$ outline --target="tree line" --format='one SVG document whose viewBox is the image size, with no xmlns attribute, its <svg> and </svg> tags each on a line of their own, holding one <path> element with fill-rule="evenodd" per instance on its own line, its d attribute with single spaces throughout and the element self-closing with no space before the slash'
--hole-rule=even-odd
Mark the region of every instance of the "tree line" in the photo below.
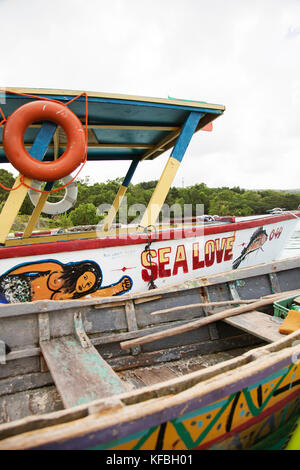
<svg viewBox="0 0 300 470">
<path fill-rule="evenodd" d="M 196 204 L 203 204 L 205 214 L 212 215 L 226 215 L 243 216 L 263 214 L 276 207 L 292 210 L 297 209 L 300 204 L 300 191 L 285 191 L 265 189 L 261 190 L 248 190 L 236 186 L 231 188 L 227 187 L 212 188 L 203 183 L 185 187 L 171 187 L 165 202 L 170 206 L 177 204 L 183 209 L 185 204 L 191 204 L 195 216 Z M 96 209 L 102 204 L 112 204 L 116 194 L 122 182 L 122 178 L 118 178 L 101 183 L 90 183 L 89 178 L 78 179 L 78 195 L 76 203 L 67 213 L 56 216 L 42 215 L 49 218 L 49 226 L 59 226 L 63 227 L 88 224 L 96 224 L 102 219 Z M 137 203 L 147 206 L 158 180 L 130 184 L 126 194 L 127 198 L 127 208 Z M 0 169 L 0 182 L 7 187 L 12 187 L 15 178 L 10 172 Z M 30 215 L 33 209 L 33 205 L 27 195 L 18 215 Z M 64 190 L 52 194 L 48 197 L 49 202 L 55 202 L 63 196 Z M 6 190 L 0 187 L 0 209 L 3 205 L 8 195 Z M 59 187 L 59 181 L 54 187 Z"/>
</svg>

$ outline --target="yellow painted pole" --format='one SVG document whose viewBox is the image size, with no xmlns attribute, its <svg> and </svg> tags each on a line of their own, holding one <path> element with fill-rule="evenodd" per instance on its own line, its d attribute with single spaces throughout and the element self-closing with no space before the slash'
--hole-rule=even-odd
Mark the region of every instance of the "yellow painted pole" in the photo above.
<svg viewBox="0 0 300 470">
<path fill-rule="evenodd" d="M 40 196 L 36 205 L 26 227 L 24 231 L 23 238 L 28 237 L 30 237 L 45 204 L 49 195 L 49 193 L 40 193 Z M 49 191 L 53 188 L 54 184 L 54 182 L 47 182 L 44 188 L 45 191 Z"/>
<path fill-rule="evenodd" d="M 49 194 L 47 193 L 41 193 L 41 194 L 37 203 L 34 209 L 26 227 L 24 231 L 23 238 L 30 237 L 35 227 L 39 217 L 46 202 Z"/>
<path fill-rule="evenodd" d="M 1 212 L 0 217 L 0 244 L 5 244 L 6 239 L 24 200 L 28 191 L 28 187 L 21 185 L 18 189 L 10 192 Z M 21 175 L 19 175 L 16 180 L 13 187 L 19 186 L 20 182 Z M 24 181 L 27 185 L 31 185 L 32 180 L 25 177 Z"/>
<path fill-rule="evenodd" d="M 114 219 L 122 202 L 124 196 L 128 188 L 127 187 L 122 185 L 119 189 L 114 201 L 110 209 L 106 218 L 105 219 L 105 223 L 103 228 L 105 231 L 109 230 Z"/>
<path fill-rule="evenodd" d="M 154 191 L 140 223 L 141 230 L 144 230 L 144 228 L 155 224 L 162 206 L 166 198 L 172 183 L 191 139 L 203 114 L 198 112 L 191 112 L 188 116 L 183 126 L 180 134 L 173 149 L 172 153 L 168 160 L 158 183 Z"/>
<path fill-rule="evenodd" d="M 160 178 L 150 200 L 147 208 L 144 214 L 140 223 L 141 229 L 146 227 L 155 223 L 157 219 L 162 206 L 163 205 L 175 176 L 180 165 L 180 161 L 170 156 L 166 164 L 162 174 Z"/>
<path fill-rule="evenodd" d="M 24 231 L 23 238 L 30 237 L 37 223 L 38 219 L 41 214 L 43 208 L 48 199 L 49 193 L 41 193 L 37 204 L 33 211 L 33 212 Z M 54 148 L 54 160 L 58 160 L 59 148 L 59 128 L 57 128 L 53 136 Z"/>
<path fill-rule="evenodd" d="M 105 231 L 109 230 L 114 219 L 119 209 L 125 194 L 135 171 L 139 162 L 139 160 L 133 160 L 129 168 L 121 186 L 120 187 L 112 205 L 106 218 L 105 219 L 104 223 L 104 227 L 103 227 Z"/>
</svg>

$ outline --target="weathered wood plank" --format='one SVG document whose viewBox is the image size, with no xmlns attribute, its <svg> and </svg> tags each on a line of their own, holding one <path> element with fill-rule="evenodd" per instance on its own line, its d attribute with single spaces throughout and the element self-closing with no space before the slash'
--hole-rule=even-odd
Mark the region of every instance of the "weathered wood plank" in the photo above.
<svg viewBox="0 0 300 470">
<path fill-rule="evenodd" d="M 48 385 L 53 385 L 53 380 L 49 372 L 44 373 L 40 372 L 33 373 L 29 373 L 22 375 L 18 375 L 14 377 L 8 377 L 0 380 L 0 397 L 4 395 L 10 395 L 21 392 L 35 389 L 40 387 L 44 387 Z"/>
<path fill-rule="evenodd" d="M 102 357 L 98 353 L 92 345 L 83 348 L 73 335 L 54 339 L 50 341 L 41 341 L 40 346 L 54 381 L 61 396 L 63 403 L 66 408 L 78 405 L 126 391 L 125 387 L 117 375 Z"/>
<path fill-rule="evenodd" d="M 143 352 L 136 356 L 129 355 L 116 357 L 108 360 L 109 363 L 115 371 L 122 371 L 152 365 L 156 365 L 184 359 L 189 359 L 197 354 L 205 355 L 230 350 L 236 348 L 251 347 L 259 344 L 261 340 L 254 336 L 242 332 L 241 335 L 232 336 L 227 338 L 212 341 L 210 340 L 202 341 L 188 345 L 175 347 L 171 347 L 149 352 Z"/>
<path fill-rule="evenodd" d="M 0 340 L 0 364 L 6 364 L 6 346 L 4 341 Z"/>
<path fill-rule="evenodd" d="M 210 334 L 211 340 L 215 340 L 219 338 L 219 335 L 218 330 L 216 324 L 212 323 L 208 325 L 208 329 Z M 210 300 L 210 295 L 207 287 L 203 286 L 204 287 L 200 287 L 200 295 L 203 302 L 209 302 Z M 203 309 L 205 316 L 209 315 L 209 309 L 205 307 L 203 307 Z M 210 313 L 214 313 L 215 309 L 214 307 L 211 307 L 212 311 Z"/>
<path fill-rule="evenodd" d="M 128 327 L 128 331 L 137 331 L 138 329 L 135 311 L 134 303 L 132 300 L 128 300 L 125 304 L 125 311 Z M 142 347 L 138 346 L 137 347 L 132 349 L 132 354 L 135 355 L 140 353 L 141 352 L 141 348 Z"/>
<path fill-rule="evenodd" d="M 6 423 L 15 422 L 34 414 L 53 413 L 51 412 L 62 410 L 63 406 L 60 397 L 56 388 L 53 386 L 45 386 L 40 388 L 22 391 L 17 394 L 17 399 L 14 394 L 5 395 L 0 397 L 0 436 L 2 433 L 2 426 Z"/>
<path fill-rule="evenodd" d="M 167 366 L 162 366 L 160 367 L 155 367 L 151 369 L 149 368 L 137 370 L 134 371 L 134 375 L 138 377 L 146 386 L 155 384 L 160 383 L 167 380 L 173 379 L 177 377 L 177 374 L 169 369 Z"/>
<path fill-rule="evenodd" d="M 278 278 L 276 273 L 272 272 L 273 273 L 269 273 L 269 276 L 271 287 L 274 293 L 282 292 L 281 291 L 281 290 Z"/>
<path fill-rule="evenodd" d="M 244 331 L 252 334 L 268 342 L 277 341 L 283 337 L 278 331 L 280 325 L 272 320 L 273 316 L 272 318 L 270 315 L 255 310 L 233 317 L 229 317 L 223 320 L 227 323 Z"/>
</svg>

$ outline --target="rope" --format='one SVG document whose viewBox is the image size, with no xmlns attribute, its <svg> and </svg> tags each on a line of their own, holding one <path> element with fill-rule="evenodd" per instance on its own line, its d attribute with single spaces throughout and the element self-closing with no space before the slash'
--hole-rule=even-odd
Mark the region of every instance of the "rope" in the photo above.
<svg viewBox="0 0 300 470">
<path fill-rule="evenodd" d="M 295 218 L 300 219 L 300 217 L 290 211 L 283 211 L 289 213 L 290 214 L 295 217 Z"/>
<path fill-rule="evenodd" d="M 276 214 L 277 213 L 273 214 L 272 214 L 272 210 L 274 209 L 266 211 L 270 213 L 271 213 L 271 215 L 280 215 L 280 213 L 285 214 L 283 213 L 287 213 L 298 219 L 300 219 L 300 217 L 292 212 L 288 210 L 281 210 L 281 212 Z"/>
<path fill-rule="evenodd" d="M 81 166 L 76 174 L 69 182 L 62 186 L 56 189 L 47 190 L 47 191 L 31 187 L 31 186 L 25 183 L 24 179 L 24 175 L 20 175 L 20 184 L 12 188 L 8 188 L 0 182 L 0 186 L 5 190 L 9 191 L 13 191 L 19 189 L 22 185 L 34 191 L 41 193 L 48 193 L 46 194 L 54 193 L 61 190 L 65 188 L 70 184 L 76 179 L 86 163 L 87 159 L 88 130 L 88 97 L 86 92 L 83 92 L 70 100 L 66 104 L 58 100 L 48 98 L 44 98 L 40 96 L 28 94 L 21 93 L 12 91 L 5 91 L 8 93 L 37 99 L 55 102 L 64 105 L 62 106 L 67 106 L 76 100 L 83 96 L 85 97 L 85 134 L 86 144 L 84 160 Z M 0 122 L 0 128 L 7 120 L 1 106 L 0 108 L 0 112 L 2 119 Z"/>
<path fill-rule="evenodd" d="M 143 228 L 144 233 L 146 233 L 148 242 L 146 246 L 145 247 L 145 252 L 146 250 L 149 254 L 149 258 L 151 275 L 151 279 L 148 284 L 148 288 L 149 290 L 156 289 L 157 287 L 154 282 L 154 280 L 152 264 L 151 250 L 150 247 L 152 243 L 155 240 L 150 240 L 149 237 L 149 232 L 150 232 L 149 228 L 154 227 L 155 237 L 156 239 L 156 227 L 152 225 L 146 226 L 148 227 L 143 227 L 139 225 L 139 227 Z"/>
</svg>

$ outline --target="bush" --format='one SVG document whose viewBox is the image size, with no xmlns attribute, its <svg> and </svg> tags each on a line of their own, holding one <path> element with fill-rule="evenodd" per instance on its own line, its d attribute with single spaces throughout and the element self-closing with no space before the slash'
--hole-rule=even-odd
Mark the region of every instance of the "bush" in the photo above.
<svg viewBox="0 0 300 470">
<path fill-rule="evenodd" d="M 100 218 L 96 213 L 97 210 L 95 206 L 91 203 L 82 203 L 75 209 L 71 212 L 69 216 L 74 226 L 81 225 L 94 225 L 98 223 L 100 219 Z"/>
</svg>

